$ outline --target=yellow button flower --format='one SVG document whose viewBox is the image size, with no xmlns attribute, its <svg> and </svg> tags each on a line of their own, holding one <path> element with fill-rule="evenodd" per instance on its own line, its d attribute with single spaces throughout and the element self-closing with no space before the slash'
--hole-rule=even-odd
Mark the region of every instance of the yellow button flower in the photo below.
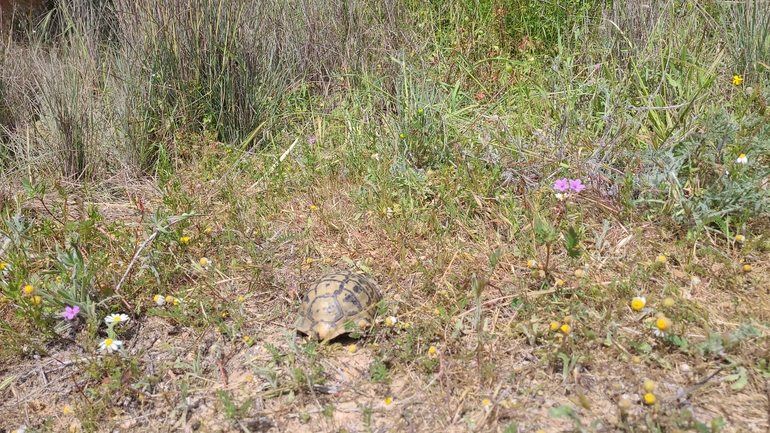
<svg viewBox="0 0 770 433">
<path fill-rule="evenodd" d="M 645 404 L 652 405 L 656 402 L 656 398 L 654 394 L 650 393 L 646 393 L 644 396 L 644 400 Z"/>
<path fill-rule="evenodd" d="M 741 85 L 743 81 L 743 77 L 740 75 L 734 75 L 732 80 L 733 84 L 737 86 Z"/>
</svg>

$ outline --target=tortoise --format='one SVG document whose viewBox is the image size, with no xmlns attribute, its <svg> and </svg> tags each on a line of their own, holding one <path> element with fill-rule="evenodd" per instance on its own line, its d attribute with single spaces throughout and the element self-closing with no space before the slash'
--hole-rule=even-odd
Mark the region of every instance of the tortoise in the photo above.
<svg viewBox="0 0 770 433">
<path fill-rule="evenodd" d="M 296 326 L 296 330 L 318 340 L 330 340 L 348 332 L 345 325 L 348 321 L 353 321 L 358 329 L 364 329 L 373 324 L 376 313 L 376 305 L 382 298 L 382 294 L 376 283 L 371 278 L 358 273 L 347 271 L 325 274 L 314 282 L 304 295 L 301 302 Z"/>
</svg>

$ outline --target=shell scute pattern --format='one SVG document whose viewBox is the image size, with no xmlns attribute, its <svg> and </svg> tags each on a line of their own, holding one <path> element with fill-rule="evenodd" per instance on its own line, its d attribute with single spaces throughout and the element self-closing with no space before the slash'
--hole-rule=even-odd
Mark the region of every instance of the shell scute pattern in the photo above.
<svg viewBox="0 0 770 433">
<path fill-rule="evenodd" d="M 374 281 L 365 275 L 352 272 L 338 272 L 325 275 L 313 283 L 302 299 L 296 327 L 298 331 L 320 340 L 330 339 L 346 333 L 345 328 L 345 323 L 352 319 L 360 327 L 367 327 L 374 323 L 374 318 L 376 311 L 374 305 L 382 299 L 382 294 Z"/>
</svg>

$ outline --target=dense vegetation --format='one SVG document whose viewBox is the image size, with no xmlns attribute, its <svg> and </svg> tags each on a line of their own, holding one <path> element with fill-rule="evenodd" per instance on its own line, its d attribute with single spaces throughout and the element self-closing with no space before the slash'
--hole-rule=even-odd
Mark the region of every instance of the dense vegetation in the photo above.
<svg viewBox="0 0 770 433">
<path fill-rule="evenodd" d="M 17 13 L 0 31 L 0 366 L 0 428 L 79 431 L 193 429 L 204 431 L 389 431 L 411 425 L 419 431 L 746 431 L 770 424 L 769 271 L 770 93 L 770 7 L 766 1 L 609 1 L 429 0 L 249 0 L 242 2 L 206 0 L 62 0 L 39 13 Z M 352 268 L 371 274 L 385 290 L 378 325 L 358 338 L 318 345 L 290 332 L 300 293 L 326 270 Z"/>
</svg>

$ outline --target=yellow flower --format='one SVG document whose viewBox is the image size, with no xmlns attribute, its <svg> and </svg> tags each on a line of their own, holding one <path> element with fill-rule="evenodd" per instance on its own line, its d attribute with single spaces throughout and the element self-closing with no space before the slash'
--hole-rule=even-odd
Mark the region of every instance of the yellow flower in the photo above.
<svg viewBox="0 0 770 433">
<path fill-rule="evenodd" d="M 558 287 L 563 287 L 565 283 L 564 282 L 563 280 L 557 278 L 555 281 L 555 285 Z"/>
<path fill-rule="evenodd" d="M 404 133 L 400 133 L 399 136 L 401 139 L 405 139 L 405 135 Z"/>
<path fill-rule="evenodd" d="M 166 298 L 159 294 L 155 294 L 153 298 L 154 302 L 159 306 L 161 306 L 165 305 L 166 301 Z"/>
<path fill-rule="evenodd" d="M 306 260 L 306 264 L 312 264 L 313 260 L 312 258 L 307 258 Z"/>
<path fill-rule="evenodd" d="M 642 361 L 641 357 L 637 356 L 635 356 L 632 358 L 632 362 L 635 364 L 640 364 Z"/>
<path fill-rule="evenodd" d="M 440 315 L 440 311 L 437 307 L 434 311 L 435 316 L 436 315 Z"/>
<path fill-rule="evenodd" d="M 199 261 L 200 266 L 207 269 L 211 262 L 205 257 L 202 257 Z"/>
<path fill-rule="evenodd" d="M 7 267 L 7 263 L 3 262 L 0 262 L 0 271 L 6 270 L 4 269 Z"/>
<path fill-rule="evenodd" d="M 737 86 L 741 85 L 743 81 L 743 77 L 740 75 L 734 75 L 732 80 L 733 84 Z"/>
<path fill-rule="evenodd" d="M 644 400 L 645 404 L 651 405 L 655 403 L 656 402 L 656 398 L 654 394 L 647 392 L 644 396 Z"/>
<path fill-rule="evenodd" d="M 175 298 L 172 296 L 168 295 L 165 297 L 165 301 L 169 303 L 175 303 Z"/>
<path fill-rule="evenodd" d="M 750 265 L 747 264 L 743 266 L 743 271 L 746 272 L 750 272 L 752 269 Z"/>
<path fill-rule="evenodd" d="M 239 303 L 243 303 L 245 302 L 245 298 L 243 296 L 239 296 L 237 300 Z"/>
<path fill-rule="evenodd" d="M 663 302 L 664 307 L 665 307 L 669 308 L 674 306 L 675 305 L 675 301 L 674 299 L 669 297 L 664 299 Z"/>
<path fill-rule="evenodd" d="M 739 234 L 735 236 L 735 241 L 739 243 L 743 243 L 745 240 L 745 239 L 744 235 L 740 234 Z"/>
<path fill-rule="evenodd" d="M 655 325 L 657 329 L 654 330 L 655 335 L 662 337 L 668 334 L 671 330 L 673 324 L 672 321 L 664 316 L 657 318 Z"/>
<path fill-rule="evenodd" d="M 248 344 L 249 343 L 251 339 L 250 336 L 247 335 L 243 337 L 243 341 Z"/>
<path fill-rule="evenodd" d="M 559 329 L 559 325 L 557 322 L 553 321 L 550 323 L 550 327 L 551 331 L 556 331 Z"/>
<path fill-rule="evenodd" d="M 386 405 L 390 405 L 392 403 L 392 399 L 389 397 L 387 398 L 385 398 L 384 403 Z"/>
<path fill-rule="evenodd" d="M 190 243 L 189 242 L 191 238 L 189 237 L 191 236 L 183 236 L 181 237 L 180 238 L 180 242 L 184 244 Z"/>
<path fill-rule="evenodd" d="M 23 289 L 24 293 L 28 295 L 33 293 L 34 291 L 34 287 L 31 285 L 26 285 Z"/>
<path fill-rule="evenodd" d="M 204 231 L 204 233 L 209 234 L 212 232 L 212 228 L 210 227 L 206 227 Z"/>
<path fill-rule="evenodd" d="M 318 208 L 314 205 L 311 205 L 310 208 L 311 210 L 315 210 Z"/>
<path fill-rule="evenodd" d="M 571 331 L 570 325 L 566 324 L 561 325 L 560 329 L 562 333 L 567 334 Z"/>
<path fill-rule="evenodd" d="M 643 384 L 644 389 L 649 393 L 653 392 L 655 388 L 655 384 L 654 382 L 650 380 L 646 380 Z"/>
<path fill-rule="evenodd" d="M 582 269 L 578 269 L 574 271 L 574 273 L 575 277 L 580 278 L 582 278 L 584 275 L 584 271 Z"/>
<path fill-rule="evenodd" d="M 639 311 L 645 307 L 646 303 L 646 298 L 644 297 L 634 297 L 631 302 L 631 306 L 634 310 Z"/>
<path fill-rule="evenodd" d="M 489 399 L 483 399 L 482 401 L 482 405 L 485 409 L 489 409 L 490 408 L 492 403 L 491 402 Z"/>
<path fill-rule="evenodd" d="M 36 306 L 40 305 L 42 302 L 42 297 L 40 296 L 33 296 L 31 299 L 31 303 Z"/>
<path fill-rule="evenodd" d="M 385 319 L 385 325 L 389 327 L 390 327 L 396 324 L 397 322 L 397 318 L 393 316 L 391 316 Z"/>
<path fill-rule="evenodd" d="M 74 413 L 73 408 L 71 405 L 67 404 L 62 409 L 63 414 L 65 415 L 69 415 L 73 413 Z"/>
<path fill-rule="evenodd" d="M 434 354 L 435 354 L 437 349 L 436 348 L 435 346 L 430 346 L 428 350 L 429 354 L 433 355 Z"/>
<path fill-rule="evenodd" d="M 532 269 L 538 268 L 537 267 L 537 262 L 534 260 L 528 260 L 527 264 L 527 268 L 528 267 Z"/>
<path fill-rule="evenodd" d="M 355 344 L 351 344 L 348 348 L 349 353 L 354 354 L 352 353 L 356 353 L 357 349 L 357 346 Z"/>
<path fill-rule="evenodd" d="M 403 324 L 403 328 L 408 328 L 412 325 L 408 322 L 404 322 Z"/>
<path fill-rule="evenodd" d="M 565 316 L 563 320 L 563 322 L 568 324 L 572 322 L 572 317 L 570 316 Z"/>
<path fill-rule="evenodd" d="M 658 257 L 657 255 L 656 262 L 659 263 L 664 264 L 667 262 L 667 258 L 663 255 L 659 255 Z"/>
<path fill-rule="evenodd" d="M 418 114 L 422 115 L 424 112 L 424 110 L 422 109 L 418 109 Z"/>
</svg>

